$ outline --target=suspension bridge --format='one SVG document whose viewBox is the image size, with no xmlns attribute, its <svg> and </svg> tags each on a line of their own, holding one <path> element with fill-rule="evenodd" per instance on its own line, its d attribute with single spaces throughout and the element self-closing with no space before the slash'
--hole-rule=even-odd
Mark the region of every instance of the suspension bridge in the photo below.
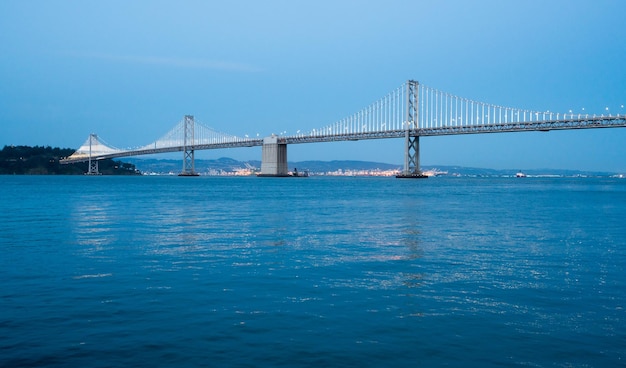
<svg viewBox="0 0 626 368">
<path fill-rule="evenodd" d="M 419 151 L 419 138 L 427 136 L 556 130 L 597 128 L 626 127 L 626 115 L 599 115 L 545 112 L 506 107 L 464 98 L 423 85 L 413 80 L 409 81 L 363 109 L 332 124 L 293 135 L 280 136 L 274 135 L 262 138 L 240 137 L 219 132 L 196 121 L 193 116 L 187 115 L 161 138 L 147 145 L 129 149 L 120 149 L 108 144 L 95 134 L 91 134 L 82 146 L 70 156 L 61 160 L 63 164 L 89 161 L 87 174 L 98 174 L 98 160 L 170 152 L 183 152 L 181 176 L 197 176 L 194 165 L 194 151 L 200 150 L 262 146 L 261 176 L 288 176 L 287 159 L 287 144 L 350 141 L 370 139 L 404 138 L 405 152 L 403 172 L 397 177 L 410 178 L 425 177 L 420 170 Z"/>
</svg>

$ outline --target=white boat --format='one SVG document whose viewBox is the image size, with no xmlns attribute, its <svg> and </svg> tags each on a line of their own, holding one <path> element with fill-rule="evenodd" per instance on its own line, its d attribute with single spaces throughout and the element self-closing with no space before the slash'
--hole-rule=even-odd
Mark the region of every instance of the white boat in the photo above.
<svg viewBox="0 0 626 368">
<path fill-rule="evenodd" d="M 516 173 L 516 177 L 519 178 L 525 178 L 526 176 L 526 174 L 521 171 L 520 171 Z"/>
</svg>

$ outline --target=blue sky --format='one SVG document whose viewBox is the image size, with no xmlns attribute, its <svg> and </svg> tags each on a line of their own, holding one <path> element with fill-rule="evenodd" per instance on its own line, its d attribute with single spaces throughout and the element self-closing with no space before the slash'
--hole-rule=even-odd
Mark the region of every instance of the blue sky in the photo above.
<svg viewBox="0 0 626 368">
<path fill-rule="evenodd" d="M 0 5 L 0 145 L 45 145 L 78 148 L 92 131 L 116 147 L 144 146 L 162 136 L 187 114 L 217 130 L 242 136 L 308 130 L 330 124 L 363 108 L 410 79 L 467 98 L 505 106 L 545 111 L 604 113 L 626 113 L 626 29 L 623 24 L 626 2 L 617 0 L 563 1 L 392 1 L 87 1 L 3 1 Z M 421 160 L 423 165 L 453 165 L 512 169 L 561 168 L 626 172 L 626 128 L 609 129 L 431 137 L 421 139 Z M 404 149 L 402 139 L 294 145 L 288 147 L 289 160 L 363 160 L 402 164 Z M 261 159 L 261 148 L 203 151 L 197 156 L 207 158 Z"/>
</svg>

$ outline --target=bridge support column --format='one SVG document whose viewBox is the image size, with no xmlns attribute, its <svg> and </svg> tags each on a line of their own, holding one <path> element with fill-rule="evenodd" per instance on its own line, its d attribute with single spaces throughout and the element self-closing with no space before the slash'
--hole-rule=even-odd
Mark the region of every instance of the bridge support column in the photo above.
<svg viewBox="0 0 626 368">
<path fill-rule="evenodd" d="M 419 135 L 417 134 L 418 126 L 418 81 L 409 80 L 407 83 L 407 99 L 406 104 L 407 108 L 406 112 L 405 129 L 405 156 L 404 169 L 402 173 L 396 176 L 398 178 L 427 178 L 420 170 L 419 149 Z"/>
<path fill-rule="evenodd" d="M 86 174 L 87 175 L 100 175 L 99 171 L 98 162 L 97 160 L 91 160 L 91 158 L 90 157 L 88 171 Z"/>
<path fill-rule="evenodd" d="M 183 166 L 182 172 L 178 176 L 199 176 L 199 174 L 195 172 L 195 166 L 194 143 L 194 133 L 195 129 L 194 118 L 192 115 L 186 115 L 184 118 L 184 123 Z"/>
<path fill-rule="evenodd" d="M 423 175 L 420 168 L 419 147 L 419 136 L 412 136 L 407 133 L 405 140 L 405 158 L 404 169 L 403 173 L 397 175 L 397 178 L 426 178 L 427 176 Z"/>
<path fill-rule="evenodd" d="M 288 176 L 287 155 L 287 144 L 279 142 L 279 138 L 273 134 L 272 136 L 264 138 L 262 149 L 262 156 L 261 173 L 257 176 L 268 177 L 284 177 Z"/>
<path fill-rule="evenodd" d="M 92 144 L 93 144 L 98 141 L 97 140 L 97 135 L 92 133 L 89 138 L 89 152 L 88 169 L 87 173 L 84 174 L 89 175 L 100 175 L 99 170 L 98 164 L 98 160 L 94 159 L 92 159 Z"/>
</svg>

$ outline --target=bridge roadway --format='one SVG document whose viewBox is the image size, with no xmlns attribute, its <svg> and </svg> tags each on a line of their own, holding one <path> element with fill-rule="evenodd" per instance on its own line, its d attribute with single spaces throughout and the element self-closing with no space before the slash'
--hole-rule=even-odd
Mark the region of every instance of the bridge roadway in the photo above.
<svg viewBox="0 0 626 368">
<path fill-rule="evenodd" d="M 617 115 L 615 116 L 598 116 L 515 123 L 448 126 L 422 128 L 409 130 L 409 136 L 432 136 L 493 133 L 541 131 L 600 128 L 626 127 L 626 115 Z M 365 140 L 372 139 L 403 138 L 408 133 L 406 129 L 398 130 L 385 130 L 342 134 L 338 133 L 326 134 L 320 133 L 300 134 L 292 136 L 277 136 L 277 144 L 292 144 Z M 168 147 L 120 151 L 106 154 L 95 154 L 91 157 L 96 160 L 173 152 L 185 151 L 185 145 Z M 197 150 L 219 149 L 263 146 L 263 138 L 252 138 L 232 142 L 190 145 L 186 148 Z M 70 163 L 87 161 L 89 157 L 65 158 L 62 163 Z"/>
</svg>

